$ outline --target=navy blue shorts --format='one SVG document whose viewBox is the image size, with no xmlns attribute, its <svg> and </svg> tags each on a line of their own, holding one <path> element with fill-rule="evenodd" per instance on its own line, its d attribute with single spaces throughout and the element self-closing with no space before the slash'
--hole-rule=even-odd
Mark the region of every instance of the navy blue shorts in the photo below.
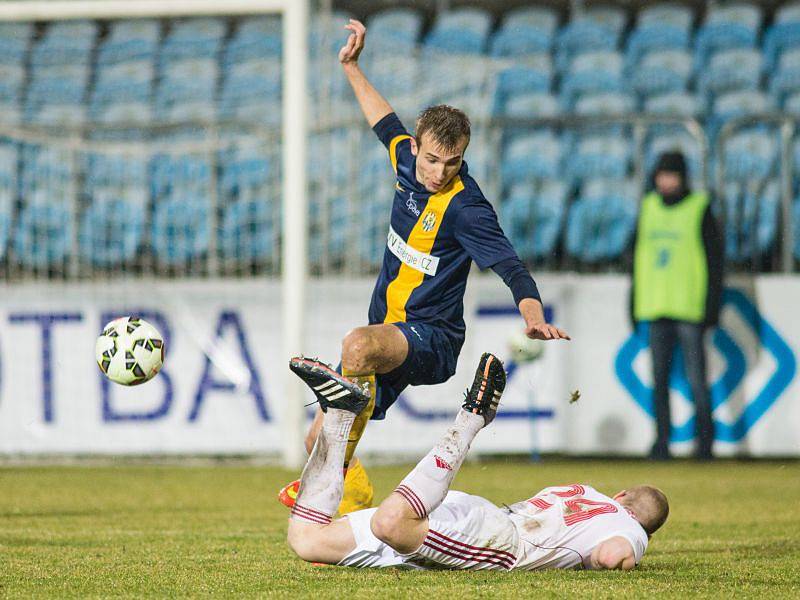
<svg viewBox="0 0 800 600">
<path fill-rule="evenodd" d="M 402 391 L 409 385 L 431 385 L 441 383 L 449 379 L 455 373 L 457 361 L 463 342 L 440 328 L 432 325 L 418 322 L 400 322 L 392 324 L 399 328 L 408 340 L 409 352 L 403 364 L 389 373 L 376 375 L 377 388 L 375 409 L 371 418 L 375 420 L 381 420 L 385 418 L 386 411 L 397 399 Z"/>
</svg>

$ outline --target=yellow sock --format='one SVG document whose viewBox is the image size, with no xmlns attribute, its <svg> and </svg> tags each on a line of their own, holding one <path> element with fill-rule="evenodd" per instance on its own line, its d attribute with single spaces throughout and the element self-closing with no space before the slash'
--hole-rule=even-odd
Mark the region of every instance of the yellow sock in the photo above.
<svg viewBox="0 0 800 600">
<path fill-rule="evenodd" d="M 343 497 L 339 507 L 339 514 L 344 515 L 354 511 L 371 507 L 374 494 L 373 487 L 361 462 L 353 457 L 359 441 L 374 410 L 376 395 L 376 381 L 375 374 L 359 375 L 353 375 L 343 369 L 343 375 L 349 379 L 360 384 L 367 382 L 369 386 L 370 400 L 368 404 L 356 418 L 351 428 L 347 445 L 344 464 L 345 476 Z"/>
<path fill-rule="evenodd" d="M 348 440 L 345 457 L 344 468 L 348 467 L 368 422 L 371 417 L 374 410 L 376 397 L 376 378 L 375 374 L 355 375 L 349 373 L 343 368 L 343 376 L 361 385 L 368 382 L 368 388 L 370 395 L 370 399 L 367 405 L 356 418 L 351 428 Z"/>
</svg>

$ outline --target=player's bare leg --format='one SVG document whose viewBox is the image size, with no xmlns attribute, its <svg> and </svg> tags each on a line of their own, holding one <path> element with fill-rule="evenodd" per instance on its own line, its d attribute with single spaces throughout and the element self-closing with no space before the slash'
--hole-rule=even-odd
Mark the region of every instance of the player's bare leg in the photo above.
<svg viewBox="0 0 800 600">
<path fill-rule="evenodd" d="M 344 514 L 371 506 L 373 495 L 373 489 L 365 470 L 359 461 L 353 458 L 356 447 L 374 410 L 376 386 L 375 374 L 388 373 L 403 364 L 408 354 L 408 341 L 399 328 L 391 324 L 379 324 L 356 328 L 346 335 L 342 344 L 342 374 L 350 380 L 369 390 L 371 395 L 370 402 L 357 417 L 352 427 L 344 460 L 345 477 L 345 490 L 339 513 Z M 323 423 L 323 412 L 318 410 L 305 438 L 306 451 L 310 454 Z M 289 507 L 293 502 L 293 497 L 299 486 L 299 481 L 295 481 L 286 486 L 279 495 L 279 499 Z"/>
<path fill-rule="evenodd" d="M 493 420 L 506 382 L 503 366 L 497 358 L 490 354 L 483 354 L 472 385 L 467 392 L 464 403 L 454 423 L 436 446 L 424 457 L 395 490 L 379 507 L 371 521 L 372 532 L 379 539 L 400 553 L 407 554 L 415 551 L 422 545 L 428 534 L 428 515 L 443 502 L 455 476 L 464 460 L 471 444 L 478 432 Z"/>
<path fill-rule="evenodd" d="M 350 429 L 356 417 L 368 403 L 369 397 L 357 389 L 343 390 L 326 396 L 320 395 L 320 405 L 325 414 L 317 440 L 301 476 L 300 485 L 289 521 L 287 539 L 291 548 L 304 560 L 331 563 L 340 562 L 356 545 L 348 523 L 332 521 L 341 500 L 344 484 L 344 476 L 342 467 Z M 317 373 L 319 369 L 314 361 L 294 361 L 290 363 L 295 372 L 305 368 Z"/>
</svg>

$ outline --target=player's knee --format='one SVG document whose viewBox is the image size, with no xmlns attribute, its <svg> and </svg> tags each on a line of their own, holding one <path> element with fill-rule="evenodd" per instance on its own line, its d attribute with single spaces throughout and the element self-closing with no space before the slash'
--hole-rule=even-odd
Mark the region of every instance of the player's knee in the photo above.
<svg viewBox="0 0 800 600">
<path fill-rule="evenodd" d="M 403 530 L 403 516 L 402 511 L 390 507 L 382 506 L 373 516 L 370 524 L 373 535 L 386 544 L 396 549 L 398 546 L 402 546 L 404 541 Z"/>
<path fill-rule="evenodd" d="M 371 366 L 375 359 L 375 355 L 379 348 L 371 334 L 366 327 L 360 327 L 350 331 L 343 340 L 342 345 L 342 365 L 344 369 L 358 373 L 371 370 Z"/>
<path fill-rule="evenodd" d="M 298 531 L 290 526 L 287 536 L 287 542 L 292 551 L 302 560 L 311 562 L 315 560 L 315 536 L 307 531 Z"/>
</svg>

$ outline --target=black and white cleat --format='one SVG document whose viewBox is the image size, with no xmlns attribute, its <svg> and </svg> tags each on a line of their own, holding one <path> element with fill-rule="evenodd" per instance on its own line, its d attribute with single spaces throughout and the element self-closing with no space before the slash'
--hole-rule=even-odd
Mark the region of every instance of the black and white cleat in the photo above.
<svg viewBox="0 0 800 600">
<path fill-rule="evenodd" d="M 462 409 L 484 417 L 485 425 L 487 425 L 495 418 L 500 400 L 506 384 L 506 373 L 500 360 L 495 356 L 489 353 L 484 353 L 480 360 L 472 386 L 466 392 Z"/>
<path fill-rule="evenodd" d="M 358 415 L 366 406 L 370 399 L 370 391 L 341 375 L 328 365 L 316 359 L 311 359 L 301 356 L 290 359 L 289 366 L 290 370 L 303 380 L 315 394 L 323 412 L 327 412 L 328 407 L 346 410 Z"/>
</svg>

